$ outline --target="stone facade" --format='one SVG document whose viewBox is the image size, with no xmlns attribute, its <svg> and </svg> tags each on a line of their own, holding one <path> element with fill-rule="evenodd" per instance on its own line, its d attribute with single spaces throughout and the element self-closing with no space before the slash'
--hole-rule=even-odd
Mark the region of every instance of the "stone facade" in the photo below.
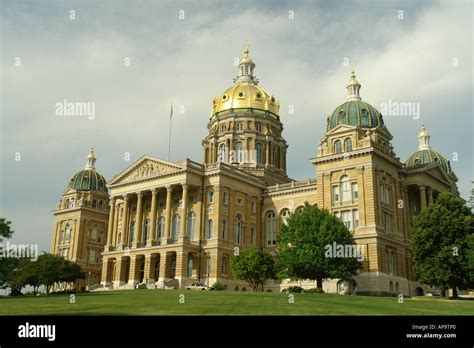
<svg viewBox="0 0 474 348">
<path fill-rule="evenodd" d="M 197 280 L 209 284 L 220 282 L 229 290 L 248 290 L 248 284 L 233 279 L 230 263 L 233 253 L 255 246 L 263 247 L 275 255 L 277 233 L 288 216 L 308 203 L 327 210 L 341 218 L 364 251 L 364 262 L 359 274 L 350 283 L 332 279 L 324 281 L 324 288 L 329 292 L 383 295 L 395 294 L 416 295 L 428 289 L 414 280 L 412 270 L 409 226 L 414 215 L 434 202 L 439 193 L 447 191 L 457 192 L 455 174 L 446 171 L 437 161 L 408 167 L 397 157 L 391 144 L 392 136 L 375 109 L 371 111 L 373 120 L 364 124 L 364 108 L 360 115 L 337 118 L 337 109 L 328 123 L 328 128 L 317 148 L 316 157 L 310 161 L 316 166 L 316 177 L 299 181 L 288 179 L 286 161 L 287 144 L 283 136 L 283 125 L 278 114 L 279 105 L 272 95 L 259 88 L 246 86 L 259 83 L 253 76 L 254 63 L 248 58 L 248 49 L 239 66 L 239 74 L 234 86 L 214 100 L 213 113 L 208 124 L 209 134 L 203 141 L 204 164 L 188 160 L 171 162 L 145 155 L 108 182 L 110 204 L 108 211 L 92 209 L 85 204 L 72 209 L 61 207 L 54 213 L 57 221 L 53 250 L 60 253 L 57 239 L 68 220 L 73 226 L 72 234 L 82 242 L 71 245 L 72 258 L 84 263 L 89 230 L 96 223 L 103 235 L 101 242 L 106 241 L 100 262 L 102 266 L 94 265 L 94 274 L 101 268 L 100 282 L 103 287 L 117 289 L 132 288 L 139 284 L 162 288 L 182 288 Z M 301 284 L 305 288 L 315 287 L 314 281 L 290 282 L 286 280 L 273 280 L 266 284 L 267 290 L 279 291 L 291 285 Z M 363 105 L 359 96 L 360 87 L 353 72 L 348 88 L 350 100 Z M 429 137 L 423 127 L 419 142 L 426 146 Z M 79 194 L 74 190 L 65 192 L 64 196 Z M 88 191 L 87 202 L 97 193 Z"/>
</svg>

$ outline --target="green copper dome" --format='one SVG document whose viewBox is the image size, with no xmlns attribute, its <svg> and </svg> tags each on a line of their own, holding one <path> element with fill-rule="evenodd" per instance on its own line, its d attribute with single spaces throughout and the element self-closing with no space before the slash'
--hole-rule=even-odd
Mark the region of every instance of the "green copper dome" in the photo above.
<svg viewBox="0 0 474 348">
<path fill-rule="evenodd" d="M 407 159 L 406 164 L 407 167 L 412 167 L 421 166 L 433 163 L 439 163 L 443 170 L 447 173 L 451 172 L 451 168 L 449 160 L 448 160 L 440 153 L 430 149 L 423 150 L 419 150 L 414 153 Z"/>
<path fill-rule="evenodd" d="M 383 127 L 384 124 L 382 116 L 379 111 L 369 104 L 360 100 L 350 100 L 338 106 L 328 118 L 327 132 L 328 131 L 341 124 L 372 128 Z"/>
<path fill-rule="evenodd" d="M 107 192 L 106 181 L 104 177 L 94 169 L 84 169 L 75 174 L 70 180 L 68 187 L 76 190 L 83 191 L 96 191 L 100 190 L 106 192 Z"/>
<path fill-rule="evenodd" d="M 433 150 L 429 144 L 430 136 L 427 131 L 423 124 L 418 137 L 419 145 L 418 151 L 414 153 L 407 159 L 405 163 L 406 167 L 422 167 L 422 166 L 434 163 L 438 163 L 441 167 L 446 173 L 451 173 L 452 171 L 449 160 L 439 152 Z"/>
<path fill-rule="evenodd" d="M 356 79 L 354 70 L 352 70 L 351 79 L 346 87 L 349 95 L 347 101 L 335 108 L 332 114 L 327 118 L 327 131 L 331 130 L 339 125 L 343 124 L 362 127 L 373 128 L 383 127 L 384 125 L 383 118 L 379 111 L 369 104 L 362 101 L 359 93 L 361 86 Z"/>
<path fill-rule="evenodd" d="M 68 188 L 74 189 L 80 191 L 102 191 L 107 193 L 106 180 L 101 174 L 97 172 L 95 168 L 95 164 L 96 158 L 94 154 L 93 148 L 92 147 L 87 157 L 87 161 L 86 165 L 84 169 L 76 173 L 69 181 Z"/>
</svg>

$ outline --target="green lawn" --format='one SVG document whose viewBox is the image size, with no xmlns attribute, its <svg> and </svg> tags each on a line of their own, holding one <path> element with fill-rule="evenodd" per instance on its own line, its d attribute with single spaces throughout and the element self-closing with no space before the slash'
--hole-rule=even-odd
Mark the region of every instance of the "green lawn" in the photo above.
<svg viewBox="0 0 474 348">
<path fill-rule="evenodd" d="M 168 290 L 130 290 L 80 294 L 76 295 L 74 304 L 70 303 L 69 295 L 53 295 L 37 297 L 0 298 L 0 315 L 474 315 L 474 300 L 450 300 L 438 298 L 417 297 L 405 299 L 403 304 L 399 304 L 396 298 L 341 295 L 331 294 L 294 294 L 294 303 L 289 303 L 289 294 L 279 293 L 225 292 L 211 292 Z M 183 304 L 179 302 L 181 293 L 185 295 Z"/>
</svg>

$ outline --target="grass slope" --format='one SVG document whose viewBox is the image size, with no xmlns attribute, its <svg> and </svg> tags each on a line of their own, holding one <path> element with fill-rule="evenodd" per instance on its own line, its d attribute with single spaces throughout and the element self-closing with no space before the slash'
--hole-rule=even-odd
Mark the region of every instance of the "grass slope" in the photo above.
<svg viewBox="0 0 474 348">
<path fill-rule="evenodd" d="M 117 291 L 79 294 L 75 295 L 75 303 L 70 303 L 69 295 L 53 295 L 37 297 L 0 298 L 0 315 L 474 315 L 474 301 L 419 297 L 405 299 L 403 304 L 398 303 L 397 298 L 358 296 L 344 296 L 333 294 L 294 294 L 294 303 L 289 303 L 289 295 L 278 293 L 226 292 L 194 292 L 181 290 L 135 290 L 131 291 Z M 181 293 L 185 295 L 183 304 L 179 302 Z"/>
</svg>

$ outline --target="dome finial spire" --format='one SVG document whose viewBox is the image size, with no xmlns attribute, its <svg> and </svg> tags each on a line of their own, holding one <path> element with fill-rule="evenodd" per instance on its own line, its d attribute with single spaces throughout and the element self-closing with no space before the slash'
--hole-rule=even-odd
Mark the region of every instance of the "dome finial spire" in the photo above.
<svg viewBox="0 0 474 348">
<path fill-rule="evenodd" d="M 95 169 L 95 165 L 96 159 L 94 152 L 94 149 L 92 145 L 90 148 L 90 150 L 88 156 L 86 157 L 87 161 L 86 164 L 85 169 Z"/>
<path fill-rule="evenodd" d="M 245 40 L 244 44 L 244 48 L 243 52 L 246 57 L 248 57 L 250 44 L 249 44 L 248 40 Z"/>
<path fill-rule="evenodd" d="M 347 100 L 349 101 L 356 100 L 361 100 L 359 93 L 361 86 L 358 81 L 357 81 L 355 72 L 354 65 L 352 65 L 351 77 L 347 86 L 346 87 L 348 91 L 349 96 Z"/>
<path fill-rule="evenodd" d="M 258 81 L 253 74 L 253 71 L 255 67 L 255 64 L 249 56 L 249 47 L 250 45 L 247 40 L 244 43 L 244 48 L 243 52 L 244 56 L 240 60 L 238 67 L 239 70 L 238 75 L 234 80 L 235 83 L 250 82 L 254 83 L 258 83 Z"/>
<path fill-rule="evenodd" d="M 418 136 L 419 146 L 419 150 L 430 150 L 431 148 L 430 143 L 429 145 L 430 136 L 424 125 L 424 121 L 422 117 L 422 122 L 420 131 Z"/>
</svg>

